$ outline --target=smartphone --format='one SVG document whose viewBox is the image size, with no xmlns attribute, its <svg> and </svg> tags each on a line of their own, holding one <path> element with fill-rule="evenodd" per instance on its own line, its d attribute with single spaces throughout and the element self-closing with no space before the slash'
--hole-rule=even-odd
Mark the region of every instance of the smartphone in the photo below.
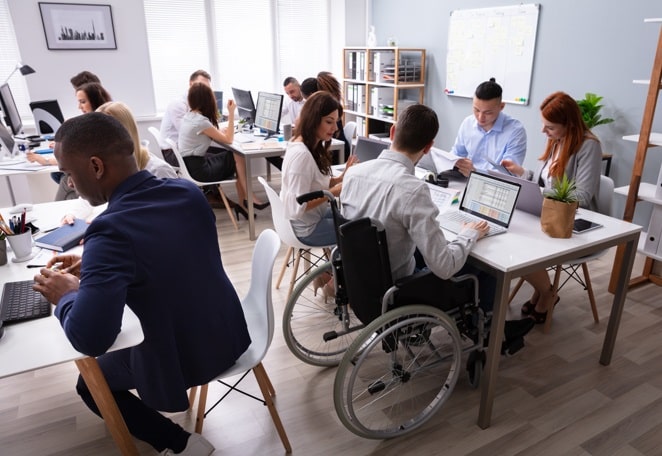
<svg viewBox="0 0 662 456">
<path fill-rule="evenodd" d="M 579 218 L 574 220 L 573 233 L 578 234 L 598 228 L 602 227 L 602 225 L 598 223 L 593 222 L 583 219 Z"/>
</svg>

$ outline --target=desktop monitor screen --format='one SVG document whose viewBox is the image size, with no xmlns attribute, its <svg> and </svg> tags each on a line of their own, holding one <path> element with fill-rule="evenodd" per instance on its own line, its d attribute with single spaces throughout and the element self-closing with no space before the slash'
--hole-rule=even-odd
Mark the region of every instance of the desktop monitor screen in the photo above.
<svg viewBox="0 0 662 456">
<path fill-rule="evenodd" d="M 254 122 L 255 116 L 255 107 L 252 96 L 250 91 L 242 90 L 243 89 L 232 88 L 233 95 L 237 108 L 239 119 L 242 119 L 251 124 Z"/>
<path fill-rule="evenodd" d="M 283 99 L 283 95 L 263 92 L 259 92 L 257 102 L 254 126 L 266 131 L 270 135 L 278 133 Z"/>
<path fill-rule="evenodd" d="M 11 91 L 7 82 L 0 87 L 0 101 L 1 107 L 4 112 L 4 118 L 7 125 L 11 130 L 14 136 L 19 135 L 22 131 L 23 127 L 21 118 L 17 108 Z"/>
</svg>

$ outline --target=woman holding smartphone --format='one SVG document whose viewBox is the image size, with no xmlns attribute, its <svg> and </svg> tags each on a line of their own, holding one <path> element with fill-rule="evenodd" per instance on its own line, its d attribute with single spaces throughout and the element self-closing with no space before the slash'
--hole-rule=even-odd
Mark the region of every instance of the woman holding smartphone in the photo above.
<svg viewBox="0 0 662 456">
<path fill-rule="evenodd" d="M 510 160 L 503 160 L 502 163 L 513 175 L 538 182 L 544 192 L 565 175 L 575 183 L 577 197 L 580 207 L 595 211 L 597 207 L 601 170 L 602 150 L 597 138 L 584 123 L 578 104 L 574 99 L 564 92 L 555 92 L 547 97 L 540 106 L 542 122 L 542 131 L 548 138 L 545 150 L 541 157 L 539 165 L 536 171 L 526 169 Z M 534 295 L 521 307 L 522 314 L 531 316 L 537 324 L 541 324 L 546 321 L 548 310 L 559 301 L 557 290 L 553 289 L 547 271 L 544 269 L 523 277 L 534 287 Z"/>
</svg>

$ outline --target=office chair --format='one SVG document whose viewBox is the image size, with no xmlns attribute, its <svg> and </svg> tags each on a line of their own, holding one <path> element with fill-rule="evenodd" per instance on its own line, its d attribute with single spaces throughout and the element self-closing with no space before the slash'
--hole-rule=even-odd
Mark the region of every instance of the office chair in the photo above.
<svg viewBox="0 0 662 456">
<path fill-rule="evenodd" d="M 170 149 L 170 147 L 165 141 L 161 135 L 160 130 L 153 126 L 149 126 L 148 129 L 149 133 L 153 136 L 159 149 L 161 152 L 161 158 L 166 161 L 167 161 L 163 153 L 163 150 Z M 178 167 L 174 167 L 177 171 L 178 171 Z"/>
<path fill-rule="evenodd" d="M 552 281 L 552 286 L 558 293 L 571 278 L 581 285 L 587 292 L 593 317 L 595 324 L 599 323 L 599 318 L 588 267 L 588 262 L 599 258 L 605 254 L 606 250 L 598 252 L 569 261 L 547 269 L 555 271 L 554 277 Z M 611 215 L 611 207 L 614 191 L 614 183 L 612 179 L 604 175 L 600 175 L 600 186 L 598 196 L 598 203 L 597 212 L 606 215 Z M 552 317 L 555 306 L 554 304 L 549 310 L 544 325 L 543 332 L 548 333 L 551 328 Z M 519 290 L 525 280 L 521 277 L 510 295 L 509 301 L 510 303 Z M 559 285 L 562 271 L 568 275 L 563 282 Z M 579 274 L 580 267 L 582 271 L 583 277 Z"/>
<path fill-rule="evenodd" d="M 274 404 L 275 391 L 262 363 L 272 341 L 274 330 L 274 315 L 271 288 L 273 266 L 281 245 L 279 237 L 273 230 L 267 229 L 261 233 L 256 242 L 252 258 L 250 287 L 248 293 L 242 300 L 242 306 L 252 342 L 248 349 L 236 362 L 232 367 L 218 376 L 215 380 L 230 388 L 228 392 L 205 412 L 208 384 L 200 386 L 195 432 L 201 433 L 205 417 L 232 391 L 240 392 L 261 402 L 268 407 L 269 411 L 280 438 L 287 453 L 291 453 L 292 449 L 284 428 Z M 252 369 L 264 399 L 253 396 L 236 388 Z M 221 380 L 244 373 L 232 386 Z M 192 407 L 195 397 L 197 387 L 193 387 L 189 394 L 189 402 Z"/>
<path fill-rule="evenodd" d="M 198 181 L 191 176 L 187 169 L 184 161 L 179 151 L 177 144 L 169 138 L 166 138 L 166 142 L 172 150 L 176 158 L 179 168 L 178 172 L 182 178 L 189 180 L 201 188 L 208 185 L 217 185 L 219 192 L 229 216 L 234 226 L 235 230 L 238 230 L 238 226 L 236 218 L 231 208 L 228 200 L 222 188 L 222 183 L 232 183 L 236 182 L 236 179 L 231 179 L 219 181 L 205 182 Z"/>
<path fill-rule="evenodd" d="M 64 118 L 57 100 L 45 100 L 41 101 L 36 101 L 29 104 L 33 114 L 36 129 L 38 134 L 41 136 L 48 134 L 54 134 L 64 121 Z"/>
<path fill-rule="evenodd" d="M 258 180 L 265 190 L 270 204 L 272 214 L 272 218 L 275 229 L 283 243 L 287 245 L 288 248 L 275 286 L 278 290 L 287 267 L 293 262 L 293 268 L 287 295 L 289 299 L 297 279 L 300 261 L 302 257 L 309 263 L 302 275 L 307 273 L 321 261 L 329 259 L 329 249 L 333 246 L 331 245 L 321 248 L 326 251 L 320 256 L 312 253 L 312 247 L 301 242 L 294 233 L 290 221 L 285 218 L 283 204 L 277 192 L 259 175 Z M 310 260 L 312 255 L 315 260 Z"/>
<path fill-rule="evenodd" d="M 343 129 L 344 135 L 347 141 L 349 141 L 350 145 L 350 152 L 353 151 L 354 145 L 353 139 L 354 139 L 357 129 L 357 122 L 353 121 L 350 121 L 345 124 Z"/>
</svg>

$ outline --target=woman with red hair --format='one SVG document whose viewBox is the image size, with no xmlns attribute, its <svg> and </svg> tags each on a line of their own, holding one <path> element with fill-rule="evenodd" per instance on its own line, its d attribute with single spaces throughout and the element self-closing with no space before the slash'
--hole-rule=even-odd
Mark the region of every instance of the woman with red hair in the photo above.
<svg viewBox="0 0 662 456">
<path fill-rule="evenodd" d="M 542 121 L 542 131 L 548 139 L 544 153 L 539 157 L 540 163 L 536 171 L 526 169 L 509 160 L 505 160 L 501 163 L 514 175 L 538 182 L 545 192 L 552 187 L 553 183 L 565 175 L 575 183 L 578 202 L 580 207 L 595 211 L 597 207 L 601 170 L 602 150 L 597 138 L 584 123 L 578 104 L 574 99 L 564 92 L 555 92 L 547 97 L 540 106 Z M 557 291 L 553 289 L 546 270 L 541 270 L 523 277 L 534 287 L 534 295 L 521 307 L 522 314 L 531 316 L 537 323 L 545 323 L 548 309 L 558 301 Z"/>
</svg>

